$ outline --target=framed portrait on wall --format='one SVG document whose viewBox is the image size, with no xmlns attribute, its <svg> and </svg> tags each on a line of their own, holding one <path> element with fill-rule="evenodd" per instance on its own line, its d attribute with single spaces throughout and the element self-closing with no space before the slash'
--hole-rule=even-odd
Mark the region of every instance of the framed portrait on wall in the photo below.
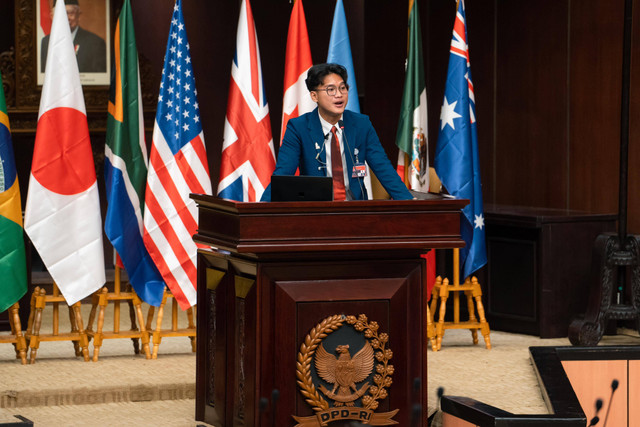
<svg viewBox="0 0 640 427">
<path fill-rule="evenodd" d="M 110 85 L 111 60 L 109 39 L 111 32 L 110 7 L 109 0 L 56 0 L 64 1 L 72 35 L 82 85 Z M 51 29 L 55 0 L 36 0 L 36 16 L 37 84 L 42 85 L 44 81 L 44 74 L 48 51 L 49 34 Z"/>
</svg>

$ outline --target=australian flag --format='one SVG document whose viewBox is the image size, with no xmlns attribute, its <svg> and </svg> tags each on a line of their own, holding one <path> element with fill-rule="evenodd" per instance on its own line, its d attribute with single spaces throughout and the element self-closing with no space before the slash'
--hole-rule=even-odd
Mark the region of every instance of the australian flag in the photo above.
<svg viewBox="0 0 640 427">
<path fill-rule="evenodd" d="M 471 203 L 463 209 L 461 232 L 466 245 L 460 252 L 460 263 L 462 277 L 466 278 L 486 264 L 487 260 L 486 251 L 481 180 L 479 163 L 474 91 L 471 75 L 467 38 L 464 0 L 459 0 L 453 32 L 444 100 L 441 111 L 439 132 L 435 157 L 435 169 L 443 184 L 449 193 L 459 198 L 469 199 Z"/>
</svg>

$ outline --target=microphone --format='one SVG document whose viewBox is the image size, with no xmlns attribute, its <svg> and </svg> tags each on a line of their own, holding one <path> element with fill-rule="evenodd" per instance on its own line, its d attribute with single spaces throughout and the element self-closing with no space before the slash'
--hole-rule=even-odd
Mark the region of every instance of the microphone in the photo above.
<svg viewBox="0 0 640 427">
<path fill-rule="evenodd" d="M 411 410 L 411 426 L 419 426 L 422 415 L 422 408 L 420 400 L 420 396 L 421 380 L 418 376 L 413 379 L 413 391 L 417 398 L 418 402 L 412 405 Z"/>
<path fill-rule="evenodd" d="M 414 404 L 413 406 L 412 404 L 411 415 L 411 426 L 419 426 L 421 418 L 421 415 L 422 409 L 420 404 Z"/>
<path fill-rule="evenodd" d="M 607 411 L 605 416 L 604 427 L 606 427 L 611 407 L 611 403 L 615 392 L 619 385 L 619 381 L 616 379 L 614 379 L 611 384 L 611 393 L 608 405 Z"/>
<path fill-rule="evenodd" d="M 436 411 L 435 411 L 428 417 L 428 421 L 429 425 L 434 425 L 437 416 L 440 420 L 441 418 L 441 409 L 439 412 L 440 407 L 440 403 L 441 399 L 444 394 L 444 388 L 442 387 L 438 387 L 436 392 L 438 401 L 436 407 Z M 414 388 L 416 385 L 416 381 L 414 378 Z"/>
<path fill-rule="evenodd" d="M 596 407 L 595 415 L 591 420 L 588 426 L 586 427 L 592 427 L 597 425 L 600 420 L 599 419 L 598 414 L 601 409 L 602 409 L 603 403 L 602 399 L 597 399 L 595 403 L 595 409 Z"/>
<path fill-rule="evenodd" d="M 355 165 L 355 161 L 354 161 L 352 152 L 349 145 L 346 134 L 343 120 L 338 120 L 338 124 L 342 131 L 343 139 L 347 149 L 344 151 L 348 151 L 353 165 Z M 360 178 L 356 178 L 362 193 L 362 200 L 365 200 L 366 192 L 364 189 Z M 349 189 L 349 191 L 350 195 L 352 199 L 354 199 L 353 195 Z"/>
<path fill-rule="evenodd" d="M 323 142 L 322 147 L 316 142 L 315 141 L 315 146 L 316 150 L 319 150 L 316 155 L 315 159 L 317 160 L 320 165 L 318 168 L 319 171 L 327 168 L 326 163 L 322 162 L 320 158 L 321 152 L 325 149 L 326 145 L 326 140 L 327 136 L 325 136 L 325 140 Z"/>
<path fill-rule="evenodd" d="M 265 412 L 268 406 L 268 399 L 265 397 L 261 397 L 259 400 L 259 406 L 258 404 L 259 413 L 261 414 Z"/>
<path fill-rule="evenodd" d="M 279 391 L 278 389 L 274 389 L 271 394 L 272 408 L 271 419 L 272 417 L 272 423 L 271 423 L 273 427 L 276 427 L 276 408 L 277 402 L 279 398 Z"/>
</svg>

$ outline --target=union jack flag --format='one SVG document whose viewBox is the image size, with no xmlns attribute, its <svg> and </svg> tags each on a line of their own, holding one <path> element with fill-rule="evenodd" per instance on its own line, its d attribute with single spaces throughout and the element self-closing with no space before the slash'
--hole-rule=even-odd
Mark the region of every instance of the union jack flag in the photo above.
<svg viewBox="0 0 640 427">
<path fill-rule="evenodd" d="M 271 175 L 275 167 L 275 154 L 269 115 L 269 110 L 264 91 L 257 35 L 249 0 L 242 1 L 237 33 L 236 51 L 232 66 L 228 103 L 225 123 L 218 197 L 240 201 L 259 201 L 270 180 Z"/>
<path fill-rule="evenodd" d="M 188 197 L 190 193 L 208 194 L 212 192 L 193 71 L 181 5 L 182 0 L 177 0 L 175 4 L 166 51 L 154 128 L 145 198 L 144 229 L 144 242 L 154 262 L 182 309 L 196 304 L 196 257 L 197 247 L 192 238 L 197 229 L 198 217 L 195 202 Z"/>
</svg>

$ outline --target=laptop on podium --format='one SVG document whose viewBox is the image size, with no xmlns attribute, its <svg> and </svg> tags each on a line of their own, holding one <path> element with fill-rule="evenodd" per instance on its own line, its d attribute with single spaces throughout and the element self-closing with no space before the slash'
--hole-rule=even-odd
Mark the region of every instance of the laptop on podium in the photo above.
<svg viewBox="0 0 640 427">
<path fill-rule="evenodd" d="M 276 202 L 319 201 L 333 201 L 333 181 L 331 177 L 313 176 L 297 176 L 273 175 L 271 178 L 271 201 Z"/>
</svg>

